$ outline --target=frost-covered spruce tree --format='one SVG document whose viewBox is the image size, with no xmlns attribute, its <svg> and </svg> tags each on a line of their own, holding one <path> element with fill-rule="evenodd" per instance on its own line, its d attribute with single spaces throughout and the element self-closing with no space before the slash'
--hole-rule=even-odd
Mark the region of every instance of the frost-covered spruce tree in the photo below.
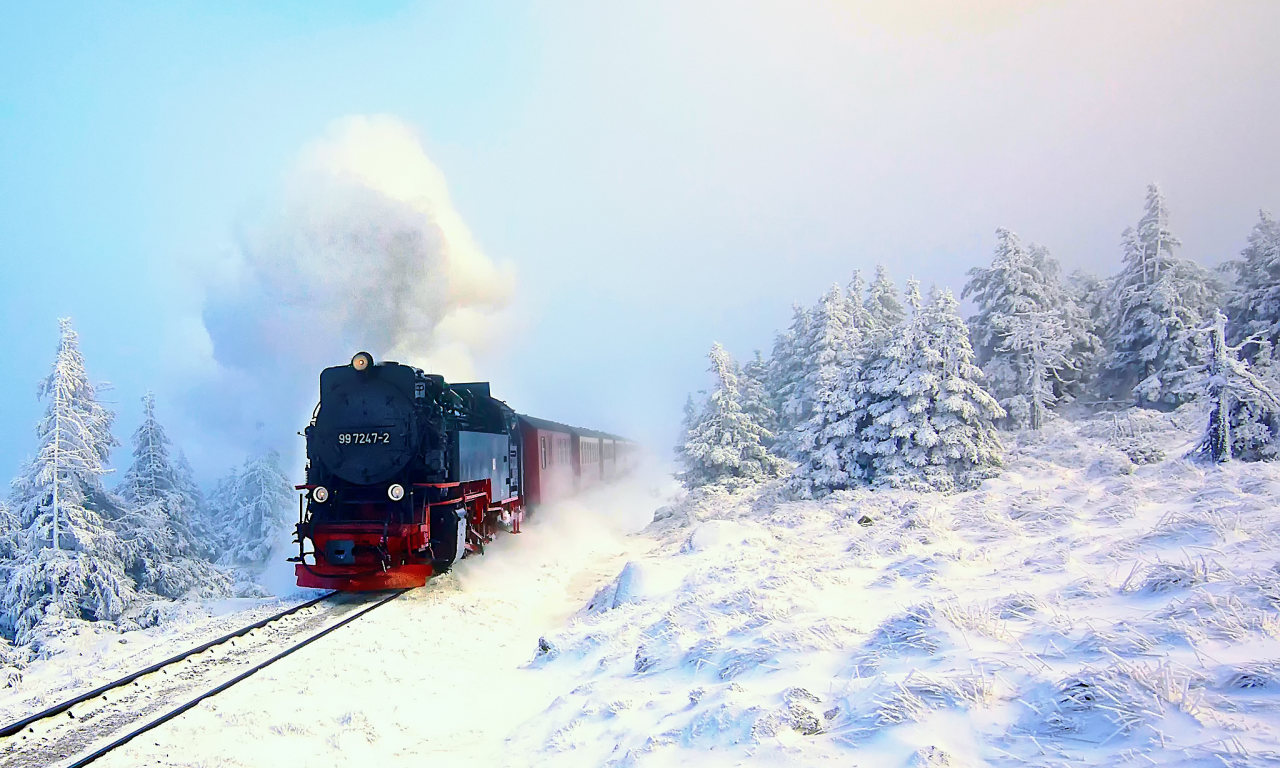
<svg viewBox="0 0 1280 768">
<path fill-rule="evenodd" d="M 0 499 L 0 586 L 4 583 L 4 576 L 8 567 L 17 555 L 18 551 L 18 539 L 21 529 L 18 516 L 5 500 Z"/>
<path fill-rule="evenodd" d="M 688 394 L 684 405 L 679 436 L 674 449 L 675 460 L 682 466 L 687 466 L 688 462 L 685 451 L 690 435 L 698 424 L 699 409 L 693 398 L 692 394 Z"/>
<path fill-rule="evenodd" d="M 851 416 L 858 439 L 855 454 L 844 463 L 860 468 L 864 478 L 873 485 L 943 491 L 970 488 L 999 472 L 1003 452 L 992 420 L 1005 417 L 997 401 L 981 387 L 982 371 L 974 364 L 967 326 L 958 314 L 958 303 L 949 291 L 940 292 L 926 307 L 921 300 L 916 281 L 909 283 L 908 303 L 914 314 L 896 333 L 886 335 L 866 361 Z"/>
<path fill-rule="evenodd" d="M 1168 209 L 1157 185 L 1149 185 L 1145 213 L 1136 229 L 1127 229 L 1122 237 L 1124 266 L 1114 280 L 1109 300 L 1110 318 L 1107 337 L 1108 357 L 1099 377 L 1104 393 L 1120 400 L 1131 396 L 1140 407 L 1173 408 L 1187 400 L 1185 376 L 1195 365 L 1190 337 L 1212 313 L 1217 297 L 1217 286 L 1211 275 L 1198 265 L 1174 255 L 1174 249 L 1181 244 L 1168 228 Z"/>
<path fill-rule="evenodd" d="M 1225 462 L 1233 458 L 1248 460 L 1275 459 L 1280 453 L 1276 442 L 1280 437 L 1280 401 L 1271 385 L 1238 356 L 1243 345 L 1230 347 L 1227 343 L 1227 317 L 1216 311 L 1211 325 L 1203 330 L 1209 337 L 1208 359 L 1202 369 L 1202 385 L 1211 409 L 1204 434 L 1191 455 L 1217 462 Z M 1269 363 L 1271 347 L 1263 332 L 1245 341 L 1261 348 L 1260 356 Z"/>
<path fill-rule="evenodd" d="M 770 433 L 770 438 L 764 441 L 766 449 L 772 446 L 777 429 L 778 416 L 771 404 L 771 398 L 767 389 L 769 370 L 768 364 L 762 357 L 761 353 L 757 349 L 753 360 L 742 366 L 739 377 L 744 411 L 758 424 Z"/>
<path fill-rule="evenodd" d="M 194 538 L 193 545 L 195 554 L 207 560 L 214 559 L 213 553 L 219 550 L 215 526 L 211 518 L 208 500 L 196 481 L 194 471 L 184 452 L 180 448 L 174 461 L 174 474 L 177 487 L 189 510 L 189 525 Z"/>
<path fill-rule="evenodd" d="M 1249 336 L 1260 334 L 1274 347 L 1280 340 L 1280 224 L 1268 211 L 1260 211 L 1258 223 L 1254 227 L 1239 260 L 1228 262 L 1227 267 L 1235 273 L 1237 281 L 1227 296 L 1227 308 L 1229 317 L 1228 338 L 1231 343 L 1236 343 Z"/>
<path fill-rule="evenodd" d="M 833 285 L 807 314 L 808 320 L 804 335 L 796 337 L 794 341 L 795 354 L 803 364 L 803 379 L 797 385 L 804 407 L 793 411 L 799 418 L 780 436 L 774 452 L 797 461 L 802 461 L 804 453 L 811 449 L 811 425 L 820 403 L 828 399 L 844 367 L 848 365 L 854 349 L 861 340 L 862 328 L 856 326 L 857 321 L 868 322 L 860 297 L 844 293 L 838 285 Z"/>
<path fill-rule="evenodd" d="M 829 334 L 830 342 L 817 348 L 816 367 L 811 380 L 812 415 L 796 431 L 796 467 L 792 484 L 802 497 L 820 495 L 826 491 L 847 488 L 858 483 L 862 473 L 848 464 L 848 442 L 853 439 L 856 426 L 850 419 L 854 392 L 859 382 L 864 347 L 869 335 L 878 334 L 862 301 L 862 283 L 860 275 L 855 273 L 838 314 L 820 308 L 813 314 L 836 319 L 843 328 L 841 335 Z M 824 306 L 835 306 L 836 293 L 829 293 L 824 300 Z"/>
<path fill-rule="evenodd" d="M 2 595 L 4 587 L 8 580 L 10 571 L 19 552 L 19 537 L 21 530 L 18 517 L 8 503 L 0 498 L 0 595 Z M 0 619 L 0 626 L 5 623 Z"/>
<path fill-rule="evenodd" d="M 1004 338 L 997 352 L 1017 360 L 1020 378 L 1017 382 L 1018 394 L 1005 409 L 1016 407 L 1020 409 L 1017 421 L 1033 430 L 1041 429 L 1049 410 L 1058 400 L 1055 383 L 1060 381 L 1061 373 L 1072 368 L 1068 356 L 1073 346 L 1060 313 L 1050 311 L 1026 311 L 1000 319 L 999 326 Z"/>
<path fill-rule="evenodd" d="M 236 516 L 239 503 L 237 495 L 239 482 L 239 467 L 232 467 L 227 474 L 216 481 L 203 509 L 202 524 L 196 527 L 205 529 L 204 539 L 210 559 L 221 562 L 225 553 L 233 542 L 230 521 Z"/>
<path fill-rule="evenodd" d="M 279 467 L 280 459 L 278 452 L 270 452 L 249 458 L 237 473 L 230 508 L 225 521 L 223 537 L 228 543 L 218 563 L 233 566 L 253 566 L 265 563 L 293 517 L 293 488 Z"/>
<path fill-rule="evenodd" d="M 987 386 L 1009 415 L 1010 427 L 1021 427 L 1027 424 L 1029 413 L 1027 383 L 1028 360 L 1023 347 L 1005 344 L 1015 316 L 1049 312 L 1054 309 L 1048 278 L 1015 233 L 1003 228 L 996 230 L 997 242 L 994 257 L 989 267 L 974 267 L 967 272 L 970 277 L 962 292 L 962 298 L 973 297 L 978 311 L 969 321 L 976 363 L 982 368 Z"/>
<path fill-rule="evenodd" d="M 859 421 L 856 413 L 857 395 L 861 381 L 862 357 L 867 347 L 860 345 L 853 348 L 845 363 L 818 393 L 812 414 L 798 432 L 798 462 L 791 481 L 792 487 L 802 499 L 820 496 L 830 491 L 850 488 L 860 484 L 866 475 L 858 462 Z"/>
<path fill-rule="evenodd" d="M 868 292 L 866 307 L 872 328 L 892 328 L 905 321 L 907 315 L 898 297 L 898 290 L 890 279 L 884 266 L 877 264 L 875 272 L 875 276 Z"/>
<path fill-rule="evenodd" d="M 803 384 L 805 401 L 808 405 L 808 415 L 792 432 L 794 438 L 786 444 L 794 460 L 800 460 L 802 454 L 811 447 L 805 433 L 821 402 L 829 401 L 832 391 L 838 384 L 842 369 L 849 365 L 854 349 L 861 340 L 861 330 L 853 326 L 849 300 L 839 287 L 833 285 L 810 312 L 809 334 L 797 344 L 806 362 L 806 368 Z"/>
<path fill-rule="evenodd" d="M 124 502 L 122 513 L 113 524 L 125 546 L 127 569 L 139 588 L 167 597 L 176 598 L 209 582 L 209 566 L 199 558 L 200 545 L 191 520 L 198 512 L 197 501 L 180 479 L 178 471 L 169 454 L 171 443 L 155 414 L 155 398 L 150 392 L 143 397 L 144 418 L 132 437 L 133 461 L 117 490 Z"/>
<path fill-rule="evenodd" d="M 114 415 L 100 404 L 88 378 L 76 336 L 69 319 L 62 319 L 59 350 L 52 372 L 40 385 L 37 393 L 49 403 L 37 426 L 38 452 L 12 483 L 12 508 L 19 529 L 15 537 L 16 552 L 3 589 L 4 622 L 13 629 L 19 643 L 27 644 L 73 620 L 115 620 L 135 596 L 134 586 L 125 571 L 123 546 L 107 522 L 117 513 L 101 481 L 111 449 L 118 444 L 110 432 Z"/>
<path fill-rule="evenodd" d="M 852 278 L 846 289 L 846 313 L 849 317 L 850 327 L 858 329 L 861 335 L 874 328 L 875 324 L 867 307 L 864 295 L 866 288 L 866 284 L 859 270 L 854 270 Z"/>
<path fill-rule="evenodd" d="M 782 453 L 792 431 L 807 418 L 810 406 L 806 400 L 804 384 L 808 366 L 804 342 L 808 337 L 811 320 L 809 312 L 796 303 L 793 307 L 793 318 L 789 328 L 776 336 L 768 365 L 767 388 L 772 400 L 772 407 L 777 416 L 774 453 Z"/>
<path fill-rule="evenodd" d="M 722 481 L 759 480 L 777 475 L 781 462 L 764 448 L 764 442 L 770 438 L 770 434 L 743 410 L 735 362 L 718 343 L 713 345 L 709 357 L 716 383 L 679 453 L 684 469 L 680 479 L 690 488 Z"/>
<path fill-rule="evenodd" d="M 1087 376 L 1096 374 L 1095 368 L 1106 356 L 1103 344 L 1108 319 L 1110 286 L 1110 281 L 1084 270 L 1077 269 L 1070 274 L 1064 282 L 1063 287 L 1078 312 L 1080 326 L 1087 332 L 1093 343 L 1092 353 L 1081 357 L 1087 360 Z"/>
<path fill-rule="evenodd" d="M 1008 414 L 1008 426 L 1017 428 L 1042 423 L 1045 406 L 1078 393 L 1078 385 L 1100 346 L 1090 327 L 1092 323 L 1060 281 L 1057 262 L 1043 246 L 1025 247 L 1016 234 L 998 228 L 996 252 L 990 267 L 971 268 L 962 297 L 973 297 L 979 310 L 969 321 L 977 363 L 983 369 L 986 385 Z M 1056 335 L 1052 341 L 1044 334 L 1051 331 Z M 1016 329 L 1017 339 L 1009 339 Z"/>
<path fill-rule="evenodd" d="M 1031 243 L 1029 247 L 1033 263 L 1046 278 L 1046 289 L 1052 312 L 1062 324 L 1062 331 L 1067 344 L 1064 354 L 1064 364 L 1054 372 L 1053 386 L 1055 398 L 1065 401 L 1085 396 L 1087 387 L 1091 384 L 1103 355 L 1103 344 L 1092 304 L 1093 298 L 1086 287 L 1082 296 L 1079 287 L 1071 278 L 1062 279 L 1060 266 L 1046 247 Z M 1080 280 L 1097 280 L 1077 271 Z M 1104 283 L 1097 281 L 1097 285 L 1090 283 L 1093 290 Z"/>
</svg>

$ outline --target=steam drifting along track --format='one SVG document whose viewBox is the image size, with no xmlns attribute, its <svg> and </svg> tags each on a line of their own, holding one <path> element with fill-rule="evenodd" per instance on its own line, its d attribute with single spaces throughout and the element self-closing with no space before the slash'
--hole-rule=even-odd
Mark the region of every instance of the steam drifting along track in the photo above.
<svg viewBox="0 0 1280 768">
<path fill-rule="evenodd" d="M 290 654 L 409 591 L 399 590 L 389 593 L 331 593 L 282 612 L 23 719 L 0 728 L 0 763 L 15 768 L 44 768 L 57 765 L 72 768 L 87 765 L 139 735 L 175 717 Z M 313 610 L 323 602 L 328 607 Z"/>
</svg>

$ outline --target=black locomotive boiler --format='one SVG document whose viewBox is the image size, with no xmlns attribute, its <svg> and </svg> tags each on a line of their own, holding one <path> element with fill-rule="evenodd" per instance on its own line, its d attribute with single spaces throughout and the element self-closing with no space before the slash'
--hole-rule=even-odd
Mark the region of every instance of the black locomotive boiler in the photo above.
<svg viewBox="0 0 1280 768">
<path fill-rule="evenodd" d="M 516 532 L 529 506 L 552 501 L 619 474 L 630 466 L 635 446 L 624 438 L 521 415 L 491 396 L 488 382 L 449 384 L 440 376 L 392 361 L 377 363 L 363 351 L 347 365 L 327 368 L 320 373 L 320 402 L 305 432 L 308 464 L 296 533 L 299 549 L 295 569 L 299 586 L 348 590 L 369 590 L 420 586 L 464 556 L 482 552 L 500 528 Z"/>
</svg>

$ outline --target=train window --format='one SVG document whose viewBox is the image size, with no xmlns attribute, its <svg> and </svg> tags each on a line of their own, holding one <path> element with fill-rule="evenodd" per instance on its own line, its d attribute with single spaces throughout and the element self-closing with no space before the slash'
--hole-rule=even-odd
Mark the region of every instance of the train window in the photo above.
<svg viewBox="0 0 1280 768">
<path fill-rule="evenodd" d="M 540 462 L 543 469 L 547 468 L 549 459 L 547 441 L 547 436 L 540 436 Z"/>
</svg>

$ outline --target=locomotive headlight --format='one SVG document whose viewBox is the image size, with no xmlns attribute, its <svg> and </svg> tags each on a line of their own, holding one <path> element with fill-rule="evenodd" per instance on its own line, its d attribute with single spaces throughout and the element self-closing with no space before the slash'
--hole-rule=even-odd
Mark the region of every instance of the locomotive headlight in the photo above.
<svg viewBox="0 0 1280 768">
<path fill-rule="evenodd" d="M 369 353 L 361 351 L 357 353 L 352 359 L 351 364 L 353 368 L 358 371 L 362 371 L 366 370 L 373 365 L 373 358 Z"/>
<path fill-rule="evenodd" d="M 388 487 L 388 497 L 393 501 L 399 501 L 404 498 L 405 492 L 403 486 L 397 483 L 398 484 L 393 484 Z"/>
<path fill-rule="evenodd" d="M 328 489 L 322 486 L 317 486 L 311 490 L 311 498 L 318 503 L 325 503 L 329 498 L 330 494 Z"/>
</svg>

